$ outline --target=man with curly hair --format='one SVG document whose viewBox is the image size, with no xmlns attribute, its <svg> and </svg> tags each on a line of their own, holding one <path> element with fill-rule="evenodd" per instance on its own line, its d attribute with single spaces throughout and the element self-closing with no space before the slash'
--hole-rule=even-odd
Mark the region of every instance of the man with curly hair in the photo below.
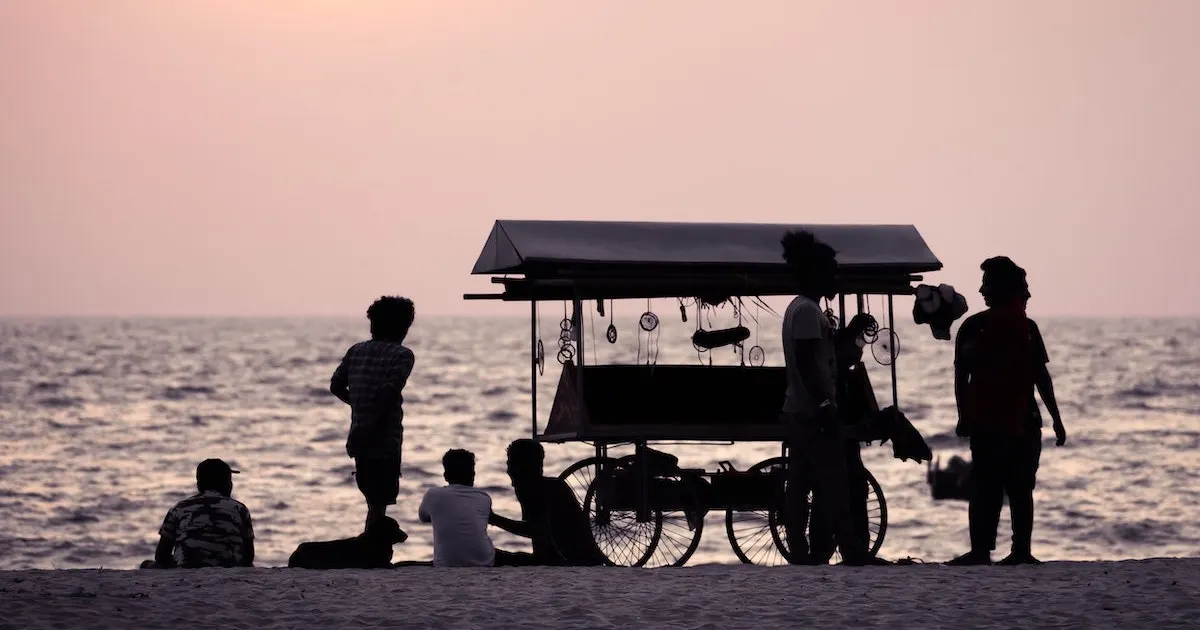
<svg viewBox="0 0 1200 630">
<path fill-rule="evenodd" d="M 788 430 L 787 446 L 788 456 L 784 522 L 790 548 L 789 561 L 794 564 L 806 564 L 832 556 L 832 549 L 822 548 L 833 543 L 841 549 L 844 565 L 862 565 L 867 563 L 865 542 L 859 540 L 859 529 L 854 526 L 850 511 L 845 436 L 837 405 L 837 369 L 833 327 L 819 304 L 819 300 L 833 298 L 838 292 L 836 251 L 807 231 L 790 231 L 782 238 L 783 256 L 792 271 L 797 294 L 784 313 L 782 333 L 786 378 L 786 392 L 782 412 L 783 420 Z M 813 528 L 833 535 L 813 537 L 811 550 L 805 532 L 808 519 L 807 494 L 809 487 L 813 493 Z"/>
<path fill-rule="evenodd" d="M 405 297 L 383 296 L 367 309 L 371 339 L 352 345 L 331 377 L 330 391 L 351 407 L 351 423 L 346 446 L 347 453 L 355 462 L 355 476 L 358 487 L 365 497 L 368 508 L 365 531 L 370 530 L 372 523 L 386 516 L 387 506 L 395 504 L 398 496 L 403 436 L 403 389 L 414 367 L 415 359 L 413 352 L 403 343 L 415 317 L 414 303 Z M 401 538 L 408 538 L 402 531 Z"/>
</svg>

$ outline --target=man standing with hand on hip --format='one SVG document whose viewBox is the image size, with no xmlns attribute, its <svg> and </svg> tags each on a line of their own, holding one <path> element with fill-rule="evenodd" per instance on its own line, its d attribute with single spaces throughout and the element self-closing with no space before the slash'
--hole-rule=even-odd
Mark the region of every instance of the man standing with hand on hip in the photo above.
<svg viewBox="0 0 1200 630">
<path fill-rule="evenodd" d="M 398 496 L 403 436 L 403 389 L 415 365 L 414 353 L 403 342 L 415 318 L 414 302 L 406 298 L 386 296 L 374 302 L 367 311 L 372 339 L 355 344 L 349 349 L 332 376 L 330 389 L 333 394 L 351 407 L 351 424 L 346 446 L 347 454 L 354 459 L 356 483 L 366 499 L 368 510 L 364 531 L 371 530 L 372 523 L 386 515 L 387 506 L 395 504 Z M 400 538 L 408 538 L 402 530 Z"/>
</svg>

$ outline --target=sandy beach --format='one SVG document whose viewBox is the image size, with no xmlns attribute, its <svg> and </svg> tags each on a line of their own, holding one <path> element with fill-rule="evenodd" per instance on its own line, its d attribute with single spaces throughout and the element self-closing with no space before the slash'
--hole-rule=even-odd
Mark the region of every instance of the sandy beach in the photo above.
<svg viewBox="0 0 1200 630">
<path fill-rule="evenodd" d="M 1187 628 L 1200 626 L 1200 558 L 1107 562 L 1062 562 L 1033 567 L 951 567 L 932 565 L 861 568 L 778 568 L 708 565 L 675 569 L 527 569 L 449 570 L 420 567 L 371 571 L 312 571 L 269 568 L 185 571 L 122 571 L 100 570 L 18 571 L 0 573 L 0 628 L 85 627 L 97 628 L 172 627 L 195 623 L 214 628 L 322 628 L 345 627 L 483 628 L 675 628 L 710 629 L 806 627 L 960 627 Z"/>
</svg>

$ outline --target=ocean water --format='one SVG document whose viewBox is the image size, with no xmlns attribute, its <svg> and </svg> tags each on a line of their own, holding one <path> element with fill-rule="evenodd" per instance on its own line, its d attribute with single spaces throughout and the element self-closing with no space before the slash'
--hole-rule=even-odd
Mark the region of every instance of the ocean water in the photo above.
<svg viewBox="0 0 1200 630">
<path fill-rule="evenodd" d="M 363 319 L 0 319 L 0 569 L 100 567 L 131 568 L 152 555 L 159 525 L 169 506 L 194 490 L 194 465 L 206 457 L 222 457 L 241 469 L 234 492 L 255 517 L 259 566 L 282 566 L 298 542 L 351 536 L 360 531 L 365 511 L 344 448 L 349 410 L 327 392 L 329 377 L 345 349 L 367 333 Z M 1090 560 L 1200 555 L 1200 320 L 1042 320 L 1058 395 L 1070 436 L 1068 446 L 1056 449 L 1048 427 L 1036 495 L 1035 553 L 1046 560 Z M 470 448 L 478 457 L 478 485 L 491 493 L 498 513 L 519 515 L 504 469 L 504 446 L 530 430 L 529 317 L 523 318 L 420 318 L 409 339 L 418 361 L 406 391 L 404 470 L 400 500 L 391 512 L 412 537 L 396 549 L 396 560 L 431 558 L 431 533 L 415 516 L 423 489 L 442 483 L 440 457 L 448 447 Z M 864 461 L 884 487 L 889 526 L 880 555 L 942 561 L 968 548 L 966 503 L 931 500 L 924 465 L 893 459 L 890 446 L 865 446 Z M 953 434 L 952 345 L 901 321 L 898 389 L 902 407 L 942 460 L 968 449 Z M 655 351 L 659 363 L 700 362 L 688 338 L 696 322 L 682 323 L 676 304 L 659 308 L 662 325 L 655 339 L 634 333 L 642 305 L 618 305 L 612 319 L 620 334 L 615 345 L 603 339 L 609 318 L 590 313 L 589 361 L 634 362 Z M 722 459 L 744 468 L 779 453 L 778 443 L 661 445 L 688 466 L 714 470 Z M 545 374 L 538 388 L 539 417 L 544 424 L 560 368 L 555 358 L 561 309 L 546 307 L 540 318 L 546 357 Z M 737 562 L 725 534 L 723 513 L 709 513 L 699 547 L 689 564 Z M 759 311 L 760 324 L 750 324 L 769 364 L 779 364 L 778 318 Z M 547 471 L 556 472 L 593 452 L 586 444 L 547 445 Z M 890 396 L 889 370 L 867 359 L 880 398 Z M 528 549 L 523 541 L 493 529 L 493 540 L 501 548 Z M 713 363 L 735 363 L 739 358 L 727 348 L 713 353 Z M 711 315 L 717 328 L 733 321 L 727 309 Z M 1008 543 L 1006 509 L 999 544 L 1002 554 Z"/>
</svg>

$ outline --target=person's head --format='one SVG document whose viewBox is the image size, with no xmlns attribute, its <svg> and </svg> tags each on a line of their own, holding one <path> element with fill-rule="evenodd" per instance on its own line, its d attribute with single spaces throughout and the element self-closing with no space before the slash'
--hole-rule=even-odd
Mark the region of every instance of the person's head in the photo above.
<svg viewBox="0 0 1200 630">
<path fill-rule="evenodd" d="M 474 484 L 475 474 L 475 456 L 472 452 L 461 449 L 451 449 L 446 452 L 442 459 L 444 470 L 444 478 L 448 483 L 453 484 L 470 486 Z"/>
<path fill-rule="evenodd" d="M 375 541 L 391 545 L 401 543 L 407 539 L 406 535 L 402 533 L 397 521 L 390 517 L 385 516 L 371 521 L 363 535 L 367 538 Z"/>
<path fill-rule="evenodd" d="M 227 463 L 220 459 L 206 459 L 197 465 L 196 472 L 197 488 L 199 492 L 214 491 L 226 496 L 231 494 L 233 485 L 232 475 L 240 472 L 232 469 Z"/>
<path fill-rule="evenodd" d="M 367 310 L 367 317 L 370 323 L 371 338 L 399 341 L 403 341 L 415 319 L 415 308 L 412 300 L 403 297 L 391 296 L 384 296 L 372 303 Z"/>
<path fill-rule="evenodd" d="M 1006 256 L 997 256 L 986 259 L 981 265 L 983 275 L 980 291 L 988 308 L 1007 306 L 1026 303 L 1030 296 L 1025 271 Z"/>
<path fill-rule="evenodd" d="M 507 472 L 514 483 L 541 477 L 543 473 L 544 450 L 541 444 L 531 439 L 519 439 L 512 442 L 507 449 Z"/>
<path fill-rule="evenodd" d="M 781 239 L 784 259 L 792 272 L 799 294 L 814 299 L 835 297 L 837 291 L 837 267 L 836 250 L 818 239 L 810 232 L 803 230 L 787 232 Z"/>
</svg>

